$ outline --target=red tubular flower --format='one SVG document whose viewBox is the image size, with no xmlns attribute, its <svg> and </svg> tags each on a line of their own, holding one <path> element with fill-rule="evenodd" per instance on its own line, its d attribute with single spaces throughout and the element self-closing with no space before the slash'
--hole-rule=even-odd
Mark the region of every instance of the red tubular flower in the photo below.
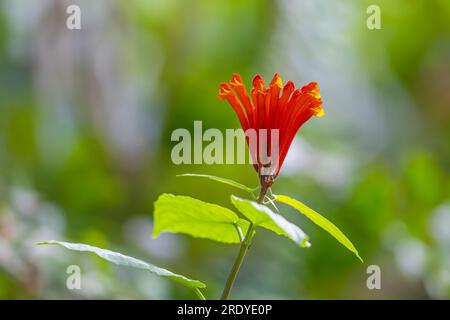
<svg viewBox="0 0 450 320">
<path fill-rule="evenodd" d="M 247 133 L 249 129 L 255 130 L 257 143 L 250 143 L 249 135 L 246 136 L 255 169 L 259 174 L 262 186 L 266 188 L 270 187 L 278 174 L 297 131 L 302 125 L 314 115 L 320 117 L 324 115 L 318 84 L 314 81 L 296 90 L 293 82 L 289 81 L 284 85 L 279 75 L 276 72 L 267 89 L 262 78 L 259 74 L 253 78 L 253 88 L 249 95 L 239 74 L 234 74 L 229 83 L 221 83 L 217 98 L 227 100 L 237 114 L 242 128 Z M 275 142 L 271 132 L 279 133 Z M 272 154 L 275 143 L 278 153 Z"/>
</svg>

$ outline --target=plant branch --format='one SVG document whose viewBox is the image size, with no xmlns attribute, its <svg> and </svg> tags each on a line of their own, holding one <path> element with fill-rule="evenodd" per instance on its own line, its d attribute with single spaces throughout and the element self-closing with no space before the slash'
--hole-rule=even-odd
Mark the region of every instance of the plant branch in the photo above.
<svg viewBox="0 0 450 320">
<path fill-rule="evenodd" d="M 229 297 L 230 293 L 246 254 L 250 246 L 253 237 L 255 232 L 255 229 L 252 223 L 250 223 L 245 237 L 241 243 L 241 246 L 237 257 L 234 263 L 231 271 L 229 275 L 222 294 L 221 299 L 226 301 Z M 263 185 L 260 192 L 258 199 L 258 203 L 263 203 L 266 194 L 269 187 Z"/>
<path fill-rule="evenodd" d="M 221 298 L 223 300 L 227 300 L 229 296 L 235 280 L 242 264 L 247 251 L 250 246 L 251 240 L 254 233 L 254 229 L 253 224 L 250 224 L 245 237 L 241 244 L 240 250 L 238 255 L 234 263 L 231 271 L 229 275 L 224 289 Z"/>
<path fill-rule="evenodd" d="M 199 288 L 195 287 L 194 290 L 194 291 L 200 300 L 206 300 L 205 296 L 204 296 Z"/>
</svg>

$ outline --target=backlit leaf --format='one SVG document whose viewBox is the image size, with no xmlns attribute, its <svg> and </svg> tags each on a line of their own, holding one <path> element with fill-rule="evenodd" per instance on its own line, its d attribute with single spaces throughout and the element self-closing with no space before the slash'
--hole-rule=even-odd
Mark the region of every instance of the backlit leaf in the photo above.
<svg viewBox="0 0 450 320">
<path fill-rule="evenodd" d="M 159 276 L 166 277 L 180 283 L 185 286 L 193 289 L 200 288 L 206 288 L 205 284 L 197 280 L 193 280 L 181 275 L 172 272 L 154 265 L 132 257 L 124 255 L 120 253 L 88 245 L 87 244 L 73 243 L 52 240 L 39 243 L 41 245 L 59 245 L 70 250 L 91 252 L 108 261 L 117 265 L 132 267 L 147 270 Z"/>
<path fill-rule="evenodd" d="M 221 177 L 213 176 L 214 175 L 196 174 L 192 174 L 189 173 L 185 174 L 178 175 L 176 176 L 183 177 L 200 177 L 209 179 L 229 185 L 246 191 L 251 193 L 253 190 L 250 188 L 240 183 L 233 180 Z"/>
<path fill-rule="evenodd" d="M 162 194 L 155 203 L 153 236 L 156 237 L 162 232 L 182 233 L 190 235 L 194 237 L 204 238 L 226 243 L 238 243 L 241 241 L 237 227 L 245 234 L 249 225 L 248 221 L 241 219 L 232 211 L 223 207 L 186 196 L 177 196 L 170 194 Z"/>
<path fill-rule="evenodd" d="M 280 215 L 275 213 L 266 206 L 257 203 L 249 200 L 240 198 L 232 195 L 231 200 L 234 206 L 247 218 L 256 226 L 262 227 L 272 231 L 280 235 L 284 235 L 302 247 L 309 247 L 308 236 L 296 225 L 288 221 Z"/>
<path fill-rule="evenodd" d="M 352 252 L 363 262 L 357 250 L 352 243 L 340 230 L 340 229 L 327 219 L 318 213 L 301 202 L 297 200 L 284 195 L 274 195 L 276 201 L 287 204 L 301 212 L 304 215 L 317 225 L 326 231 L 330 234 L 349 250 Z"/>
</svg>

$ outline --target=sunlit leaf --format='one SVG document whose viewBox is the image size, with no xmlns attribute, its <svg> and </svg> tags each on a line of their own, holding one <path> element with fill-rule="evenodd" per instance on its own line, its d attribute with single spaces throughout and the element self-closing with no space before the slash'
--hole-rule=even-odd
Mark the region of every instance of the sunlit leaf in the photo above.
<svg viewBox="0 0 450 320">
<path fill-rule="evenodd" d="M 352 243 L 334 224 L 324 217 L 304 204 L 297 200 L 284 195 L 274 195 L 276 201 L 289 205 L 301 212 L 304 215 L 317 225 L 326 231 L 339 241 L 343 245 L 352 252 L 363 262 L 357 250 Z"/>
<path fill-rule="evenodd" d="M 200 174 L 192 174 L 189 173 L 185 174 L 178 175 L 176 176 L 183 177 L 200 177 L 209 179 L 223 183 L 246 191 L 252 193 L 253 189 L 233 180 L 221 177 L 214 176 L 210 175 Z"/>
<path fill-rule="evenodd" d="M 272 231 L 280 235 L 284 235 L 302 247 L 309 247 L 308 236 L 296 225 L 288 221 L 280 215 L 275 213 L 267 207 L 252 201 L 240 198 L 232 195 L 231 200 L 234 206 L 247 218 L 256 226 L 262 227 Z"/>
<path fill-rule="evenodd" d="M 170 194 L 162 194 L 155 203 L 153 236 L 156 237 L 162 232 L 182 233 L 190 235 L 194 237 L 204 238 L 226 243 L 238 243 L 241 241 L 237 227 L 245 234 L 249 225 L 248 221 L 241 219 L 233 211 L 215 204 L 205 202 L 186 196 L 177 196 Z"/>
<path fill-rule="evenodd" d="M 124 255 L 120 253 L 88 245 L 87 244 L 73 243 L 52 240 L 39 243 L 41 245 L 60 245 L 70 250 L 91 252 L 108 261 L 117 265 L 132 267 L 147 270 L 159 276 L 166 277 L 180 283 L 185 286 L 193 289 L 198 288 L 206 288 L 205 284 L 197 280 L 193 280 L 181 275 L 172 272 L 154 265 L 132 257 Z"/>
</svg>

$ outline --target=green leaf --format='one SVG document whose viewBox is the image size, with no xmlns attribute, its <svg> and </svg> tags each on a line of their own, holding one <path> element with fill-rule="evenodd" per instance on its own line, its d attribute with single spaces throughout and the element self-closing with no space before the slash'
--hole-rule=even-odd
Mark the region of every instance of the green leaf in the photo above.
<svg viewBox="0 0 450 320">
<path fill-rule="evenodd" d="M 39 243 L 41 245 L 60 245 L 70 250 L 91 252 L 108 261 L 118 265 L 132 267 L 147 270 L 159 276 L 166 277 L 180 283 L 185 286 L 195 290 L 197 288 L 206 288 L 205 284 L 197 280 L 193 280 L 186 277 L 156 266 L 138 259 L 115 252 L 109 250 L 103 249 L 85 244 L 73 243 L 52 240 Z"/>
<path fill-rule="evenodd" d="M 272 231 L 280 235 L 284 235 L 302 247 L 309 247 L 310 245 L 308 236 L 296 225 L 288 221 L 280 215 L 275 213 L 266 206 L 257 203 L 249 200 L 240 198 L 233 195 L 231 197 L 231 201 L 236 208 L 256 226 L 262 227 Z"/>
<path fill-rule="evenodd" d="M 233 180 L 221 177 L 214 176 L 210 175 L 200 174 L 191 174 L 187 173 L 189 174 L 184 174 L 178 175 L 176 176 L 183 177 L 201 177 L 209 179 L 216 181 L 233 186 L 240 189 L 244 190 L 250 193 L 252 193 L 253 189 Z"/>
<path fill-rule="evenodd" d="M 238 226 L 245 235 L 249 224 L 248 221 L 239 218 L 237 214 L 230 210 L 221 206 L 205 202 L 186 196 L 177 196 L 170 194 L 162 194 L 155 203 L 153 237 L 157 237 L 162 232 L 184 233 L 199 238 L 204 238 L 226 243 L 240 243 L 240 239 Z"/>
<path fill-rule="evenodd" d="M 304 215 L 317 225 L 326 231 L 330 234 L 349 250 L 352 252 L 363 262 L 357 250 L 352 243 L 334 224 L 324 217 L 304 204 L 297 200 L 284 195 L 274 195 L 276 201 L 289 205 L 301 212 Z"/>
</svg>

